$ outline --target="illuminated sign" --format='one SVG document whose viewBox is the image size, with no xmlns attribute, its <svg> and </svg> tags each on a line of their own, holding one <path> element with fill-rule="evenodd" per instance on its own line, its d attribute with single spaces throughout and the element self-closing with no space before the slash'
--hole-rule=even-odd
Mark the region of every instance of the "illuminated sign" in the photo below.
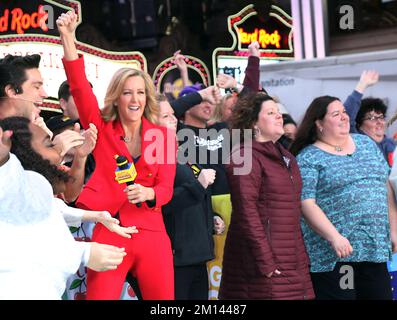
<svg viewBox="0 0 397 320">
<path fill-rule="evenodd" d="M 260 13 L 255 9 L 254 5 L 248 5 L 237 14 L 229 16 L 227 20 L 228 28 L 233 40 L 232 46 L 228 48 L 218 48 L 214 50 L 212 58 L 213 64 L 213 75 L 215 80 L 218 73 L 224 73 L 229 74 L 234 77 L 240 82 L 242 82 L 247 63 L 248 49 L 249 44 L 257 40 L 260 45 L 260 65 L 275 63 L 284 60 L 289 60 L 294 58 L 293 43 L 292 18 L 279 7 L 272 5 L 268 14 L 266 17 L 260 16 Z"/>
<path fill-rule="evenodd" d="M 266 30 L 262 29 L 255 28 L 255 31 L 251 33 L 245 32 L 243 28 L 238 29 L 239 33 L 239 37 L 242 44 L 249 44 L 257 40 L 261 47 L 261 48 L 266 49 L 268 45 L 272 45 L 276 47 L 276 48 L 280 48 L 280 41 L 281 37 L 277 29 L 271 34 L 267 33 Z"/>
<path fill-rule="evenodd" d="M 25 30 L 29 30 L 31 28 L 40 28 L 44 31 L 48 31 L 47 23 L 48 17 L 48 13 L 44 10 L 42 5 L 39 5 L 37 12 L 33 12 L 32 14 L 24 13 L 23 8 L 15 8 L 11 10 L 5 9 L 2 16 L 0 16 L 0 32 L 7 32 L 10 30 L 15 31 L 19 34 L 24 34 Z"/>
<path fill-rule="evenodd" d="M 178 69 L 173 60 L 175 58 L 171 57 L 166 59 L 158 65 L 154 72 L 153 76 L 153 80 L 155 85 L 158 92 L 162 92 L 166 91 L 165 88 L 167 86 L 170 88 L 168 90 L 172 92 L 175 97 L 177 97 L 179 93 L 183 88 L 183 85 L 179 70 Z M 184 55 L 188 71 L 188 76 L 191 83 L 189 84 L 197 83 L 201 83 L 206 86 L 210 86 L 210 80 L 209 71 L 205 64 L 200 59 L 188 55 Z"/>
<path fill-rule="evenodd" d="M 71 0 L 28 0 L 9 0 L 7 1 L 0 1 L 0 36 L 5 35 L 20 35 L 27 34 L 59 36 L 55 22 L 56 18 L 68 10 L 72 9 L 81 14 L 80 9 L 80 5 L 77 1 Z"/>
<path fill-rule="evenodd" d="M 63 52 L 58 32 L 54 20 L 64 12 L 74 10 L 78 16 L 78 25 L 82 20 L 81 7 L 79 1 L 69 0 L 15 0 L 11 1 L 0 2 L 0 45 L 0 59 L 9 54 L 16 55 L 41 54 L 40 71 L 44 80 L 44 88 L 50 97 L 57 98 L 59 86 L 66 78 L 62 62 Z M 147 71 L 147 63 L 143 54 L 139 52 L 118 52 L 108 51 L 76 41 L 76 45 L 79 53 L 84 53 L 84 58 L 88 80 L 92 83 L 94 92 L 98 100 L 100 106 L 102 106 L 109 81 L 118 69 L 124 67 L 131 67 Z M 56 99 L 46 99 L 42 110 L 50 110 L 59 109 L 59 105 Z M 41 14 L 42 10 L 48 16 Z"/>
</svg>

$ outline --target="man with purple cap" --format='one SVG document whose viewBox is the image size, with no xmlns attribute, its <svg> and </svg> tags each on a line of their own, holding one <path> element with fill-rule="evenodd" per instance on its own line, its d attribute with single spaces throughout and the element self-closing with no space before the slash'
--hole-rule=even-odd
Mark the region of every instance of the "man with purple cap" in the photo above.
<svg viewBox="0 0 397 320">
<path fill-rule="evenodd" d="M 225 169 L 223 165 L 228 154 L 230 140 L 228 139 L 229 133 L 226 123 L 216 123 L 209 126 L 207 124 L 212 117 L 215 109 L 215 103 L 214 99 L 208 99 L 208 97 L 216 97 L 219 89 L 213 86 L 207 88 L 201 84 L 194 85 L 185 87 L 179 94 L 179 98 L 184 97 L 185 99 L 178 99 L 171 103 L 176 115 L 181 121 L 178 122 L 178 137 L 181 147 L 186 151 L 182 153 L 190 163 L 196 164 L 203 168 L 216 170 L 216 178 L 212 188 L 212 195 L 229 194 Z M 190 100 L 190 108 L 180 108 L 176 105 L 178 101 L 186 99 Z"/>
</svg>

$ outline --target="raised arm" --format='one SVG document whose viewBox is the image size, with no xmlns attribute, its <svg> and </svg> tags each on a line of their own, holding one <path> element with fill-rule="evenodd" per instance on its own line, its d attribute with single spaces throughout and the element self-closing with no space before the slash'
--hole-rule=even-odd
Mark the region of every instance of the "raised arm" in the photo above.
<svg viewBox="0 0 397 320">
<path fill-rule="evenodd" d="M 56 21 L 62 44 L 64 51 L 64 57 L 62 60 L 65 70 L 71 93 L 75 101 L 83 128 L 87 129 L 89 127 L 89 123 L 93 123 L 99 129 L 102 127 L 103 123 L 98 103 L 91 86 L 86 77 L 84 61 L 83 57 L 77 53 L 77 49 L 75 43 L 75 35 L 74 35 L 77 24 L 77 15 L 72 11 L 62 14 Z"/>
<path fill-rule="evenodd" d="M 250 54 L 248 58 L 248 63 L 247 67 L 245 71 L 245 77 L 243 83 L 244 89 L 242 93 L 243 95 L 247 91 L 255 92 L 259 91 L 260 85 L 259 81 L 260 77 L 259 66 L 260 68 L 260 52 L 259 50 L 260 46 L 258 42 L 254 41 L 248 46 Z"/>
<path fill-rule="evenodd" d="M 98 132 L 94 124 L 90 124 L 89 129 L 85 131 L 82 135 L 85 139 L 83 144 L 76 148 L 71 168 L 69 172 L 68 172 L 71 177 L 67 183 L 64 193 L 65 199 L 68 203 L 75 201 L 80 194 L 83 188 L 85 175 L 85 167 L 88 155 L 94 150 L 96 144 L 97 136 Z M 80 126 L 77 124 L 75 124 L 75 130 L 80 133 Z"/>
<path fill-rule="evenodd" d="M 217 77 L 217 84 L 220 88 L 227 89 L 231 89 L 236 92 L 239 93 L 244 89 L 244 86 L 238 82 L 235 78 L 230 75 L 220 73 Z"/>
<path fill-rule="evenodd" d="M 56 22 L 60 36 L 64 51 L 64 58 L 69 61 L 75 60 L 79 58 L 76 47 L 75 42 L 75 30 L 77 26 L 77 16 L 72 10 L 66 13 L 62 13 L 60 17 L 58 18 Z"/>
<path fill-rule="evenodd" d="M 222 74 L 218 74 L 217 79 L 217 84 L 220 88 L 227 89 L 232 89 L 239 94 L 245 95 L 243 94 L 250 92 L 256 92 L 259 90 L 260 86 L 259 82 L 260 76 L 259 68 L 260 64 L 260 60 L 259 43 L 255 41 L 249 45 L 249 51 L 248 64 L 245 73 L 243 84 L 238 83 L 236 79 L 229 75 Z"/>
<path fill-rule="evenodd" d="M 194 106 L 201 103 L 203 101 L 207 101 L 213 104 L 218 104 L 221 99 L 221 95 L 218 87 L 214 86 L 210 86 L 197 92 L 193 92 L 170 102 L 170 104 L 174 111 L 177 118 L 181 117 L 184 113 Z"/>
<path fill-rule="evenodd" d="M 190 81 L 189 81 L 187 65 L 185 60 L 185 56 L 180 53 L 181 51 L 179 50 L 174 53 L 174 62 L 180 72 L 181 77 L 183 85 L 183 87 L 190 85 Z"/>
<path fill-rule="evenodd" d="M 344 103 L 344 106 L 349 116 L 350 120 L 350 132 L 357 133 L 356 122 L 356 117 L 361 105 L 361 100 L 364 93 L 367 88 L 377 83 L 379 78 L 378 72 L 371 70 L 364 70 L 361 75 L 360 79 L 356 86 L 355 90 L 350 94 Z"/>
</svg>

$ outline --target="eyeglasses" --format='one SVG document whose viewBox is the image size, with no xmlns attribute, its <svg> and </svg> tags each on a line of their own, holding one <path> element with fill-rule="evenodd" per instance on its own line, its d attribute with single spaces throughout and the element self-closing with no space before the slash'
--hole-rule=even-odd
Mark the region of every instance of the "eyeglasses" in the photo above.
<svg viewBox="0 0 397 320">
<path fill-rule="evenodd" d="M 368 116 L 362 119 L 365 120 L 375 121 L 379 120 L 383 122 L 384 120 L 385 122 L 385 116 L 383 115 L 370 115 L 372 116 Z"/>
</svg>

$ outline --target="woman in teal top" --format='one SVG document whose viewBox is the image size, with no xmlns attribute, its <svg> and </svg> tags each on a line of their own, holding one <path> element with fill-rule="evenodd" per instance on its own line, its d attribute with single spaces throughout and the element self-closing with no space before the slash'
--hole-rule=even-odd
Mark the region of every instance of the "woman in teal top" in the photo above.
<svg viewBox="0 0 397 320">
<path fill-rule="evenodd" d="M 387 182 L 389 168 L 382 154 L 373 141 L 366 136 L 350 133 L 349 117 L 339 99 L 328 96 L 315 98 L 307 110 L 291 150 L 297 157 L 303 181 L 302 200 L 303 219 L 302 226 L 305 243 L 311 262 L 311 276 L 317 299 L 391 299 L 392 295 L 389 276 L 386 263 L 391 257 L 392 242 L 397 234 L 394 230 L 396 213 L 393 198 L 388 196 L 390 190 Z M 390 234 L 389 213 L 394 229 Z"/>
</svg>

